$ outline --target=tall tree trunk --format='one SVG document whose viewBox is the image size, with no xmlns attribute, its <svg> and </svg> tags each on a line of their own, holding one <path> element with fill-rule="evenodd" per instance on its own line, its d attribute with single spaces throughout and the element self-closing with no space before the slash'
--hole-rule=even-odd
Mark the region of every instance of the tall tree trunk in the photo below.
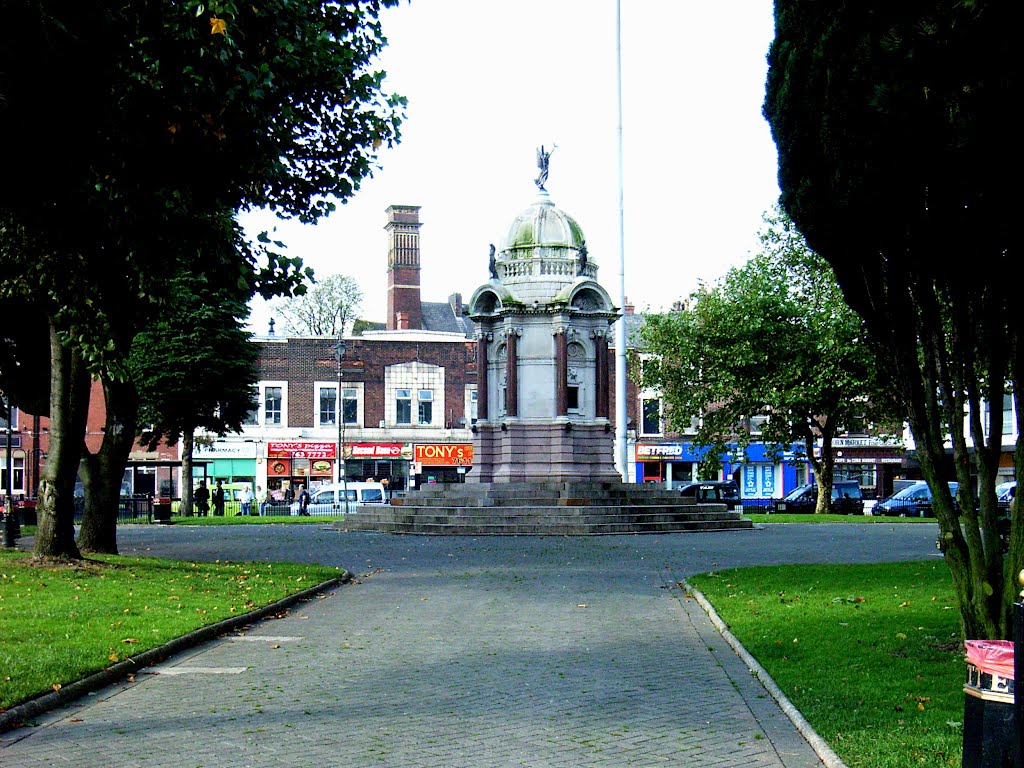
<svg viewBox="0 0 1024 768">
<path fill-rule="evenodd" d="M 194 429 L 187 428 L 182 431 L 181 442 L 181 456 L 182 466 L 180 491 L 181 495 L 181 515 L 190 516 L 194 515 L 193 502 L 193 483 L 192 479 L 193 465 Z"/>
<path fill-rule="evenodd" d="M 121 486 L 128 457 L 134 444 L 137 428 L 138 398 L 133 383 L 104 380 L 103 385 L 106 407 L 106 416 L 104 438 L 97 454 L 85 453 L 82 468 L 83 483 L 85 491 L 85 510 L 78 538 L 78 547 L 85 552 L 117 554 L 116 529 Z"/>
<path fill-rule="evenodd" d="M 40 484 L 37 508 L 37 528 L 34 551 L 38 557 L 81 558 L 74 537 L 74 486 L 84 445 L 91 379 L 83 361 L 78 353 L 63 346 L 51 320 L 49 337 L 50 341 L 51 370 L 49 451 Z"/>
</svg>

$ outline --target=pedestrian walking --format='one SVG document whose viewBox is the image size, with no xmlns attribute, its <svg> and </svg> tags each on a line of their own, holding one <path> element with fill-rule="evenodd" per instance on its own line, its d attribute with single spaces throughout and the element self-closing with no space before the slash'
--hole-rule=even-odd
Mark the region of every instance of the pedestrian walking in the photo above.
<svg viewBox="0 0 1024 768">
<path fill-rule="evenodd" d="M 259 505 L 259 516 L 265 516 L 267 507 L 269 502 L 269 493 L 262 490 L 260 486 L 257 486 L 256 491 L 256 495 Z"/>
<path fill-rule="evenodd" d="M 225 512 L 225 491 L 222 485 L 222 481 L 218 479 L 212 495 L 213 507 L 213 516 L 224 516 Z"/>
<path fill-rule="evenodd" d="M 298 497 L 299 507 L 299 514 L 303 516 L 308 516 L 308 509 L 310 501 L 310 495 L 303 485 L 300 484 Z"/>
<path fill-rule="evenodd" d="M 206 487 L 205 480 L 200 480 L 198 487 L 195 490 L 193 495 L 199 515 L 208 517 L 209 513 L 210 490 Z"/>
</svg>

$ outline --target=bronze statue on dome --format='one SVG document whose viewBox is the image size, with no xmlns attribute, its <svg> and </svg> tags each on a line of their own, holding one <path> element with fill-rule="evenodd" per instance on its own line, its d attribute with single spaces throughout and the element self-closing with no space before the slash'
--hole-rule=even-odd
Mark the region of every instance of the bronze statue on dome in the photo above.
<svg viewBox="0 0 1024 768">
<path fill-rule="evenodd" d="M 537 151 L 537 164 L 540 172 L 535 182 L 540 191 L 546 191 L 545 186 L 548 177 L 550 156 L 557 145 L 554 144 L 551 151 L 545 151 L 543 144 Z"/>
<path fill-rule="evenodd" d="M 489 275 L 492 280 L 499 280 L 498 276 L 496 264 L 495 248 L 494 244 L 490 244 L 489 249 Z"/>
<path fill-rule="evenodd" d="M 588 249 L 585 241 L 580 244 L 578 251 L 579 257 L 579 261 L 577 273 L 577 276 L 586 276 L 586 271 L 588 263 Z"/>
</svg>

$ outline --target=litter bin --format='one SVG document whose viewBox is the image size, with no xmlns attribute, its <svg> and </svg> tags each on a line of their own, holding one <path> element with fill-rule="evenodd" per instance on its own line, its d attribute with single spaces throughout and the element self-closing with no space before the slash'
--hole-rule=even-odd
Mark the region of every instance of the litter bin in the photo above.
<svg viewBox="0 0 1024 768">
<path fill-rule="evenodd" d="M 1014 768 L 1017 735 L 1015 727 L 1014 698 L 1014 649 L 1012 641 L 990 640 L 966 640 L 965 644 L 967 651 L 967 679 L 964 686 L 965 698 L 962 768 Z"/>
<path fill-rule="evenodd" d="M 153 499 L 153 516 L 155 522 L 163 524 L 170 524 L 171 518 L 171 513 L 172 499 L 164 497 L 158 497 Z"/>
<path fill-rule="evenodd" d="M 37 525 L 36 500 L 24 500 L 15 504 L 20 511 L 20 519 L 21 525 L 32 526 Z"/>
</svg>

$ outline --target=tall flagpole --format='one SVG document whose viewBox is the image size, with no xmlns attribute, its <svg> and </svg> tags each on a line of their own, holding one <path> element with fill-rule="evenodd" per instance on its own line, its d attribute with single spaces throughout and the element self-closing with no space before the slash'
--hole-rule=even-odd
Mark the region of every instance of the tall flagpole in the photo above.
<svg viewBox="0 0 1024 768">
<path fill-rule="evenodd" d="M 619 268 L 618 272 L 620 316 L 617 322 L 615 336 L 616 360 L 616 383 L 615 412 L 616 458 L 623 481 L 629 483 L 629 467 L 627 451 L 626 353 L 625 284 L 625 257 L 623 199 L 623 159 L 621 33 L 621 0 L 616 0 L 615 8 L 616 18 L 616 80 L 617 104 L 618 172 L 619 220 Z"/>
</svg>

